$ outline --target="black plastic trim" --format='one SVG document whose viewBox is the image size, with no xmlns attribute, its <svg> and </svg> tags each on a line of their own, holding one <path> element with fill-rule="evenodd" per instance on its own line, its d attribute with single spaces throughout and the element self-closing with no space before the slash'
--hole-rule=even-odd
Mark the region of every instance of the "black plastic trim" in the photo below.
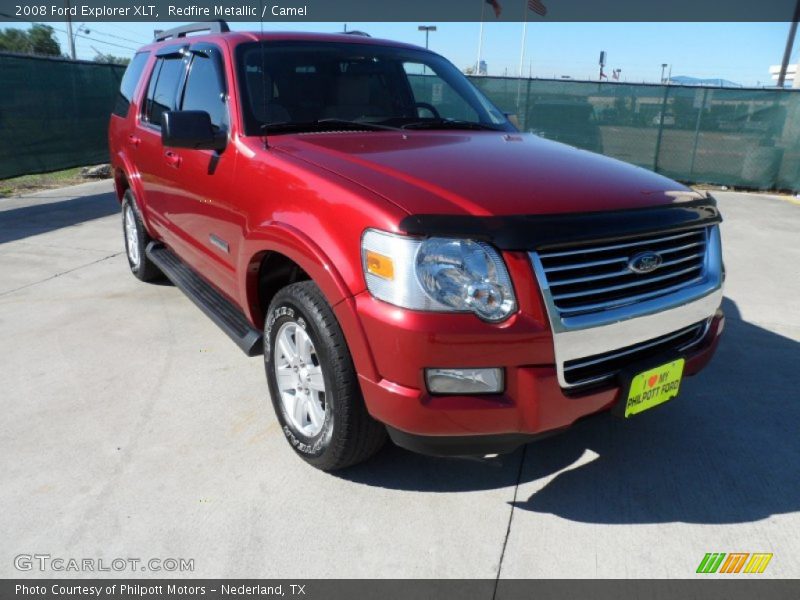
<svg viewBox="0 0 800 600">
<path fill-rule="evenodd" d="M 400 229 L 409 235 L 470 238 L 485 241 L 502 250 L 522 250 L 526 251 L 574 245 L 584 242 L 594 243 L 628 238 L 674 230 L 688 229 L 722 222 L 714 197 L 709 197 L 661 206 L 634 209 L 546 215 L 475 216 L 469 215 L 425 214 L 406 216 L 399 224 Z"/>
<path fill-rule="evenodd" d="M 166 30 L 156 30 L 154 33 L 154 42 L 160 42 L 172 38 L 184 38 L 189 33 L 193 33 L 205 31 L 211 34 L 226 33 L 231 31 L 226 21 L 222 20 L 213 20 L 211 21 L 194 23 Z"/>
<path fill-rule="evenodd" d="M 171 59 L 182 58 L 186 56 L 189 50 L 189 44 L 179 44 L 177 45 L 172 45 L 160 48 L 156 53 L 156 57 L 160 58 Z"/>
<path fill-rule="evenodd" d="M 225 73 L 224 64 L 224 56 L 222 48 L 218 44 L 210 42 L 200 42 L 192 44 L 189 48 L 189 51 L 192 55 L 201 54 L 205 55 L 214 62 L 218 82 L 227 99 L 229 88 Z M 194 63 L 195 56 L 189 66 L 189 78 L 191 75 L 191 69 Z M 183 98 L 180 99 L 182 104 Z"/>
<path fill-rule="evenodd" d="M 407 433 L 387 425 L 387 431 L 393 443 L 400 447 L 410 451 L 426 455 L 439 457 L 478 456 L 483 456 L 495 454 L 507 454 L 528 443 L 554 435 L 563 429 L 558 429 L 537 434 L 524 434 L 520 433 L 483 435 L 457 436 L 426 436 Z"/>
<path fill-rule="evenodd" d="M 163 273 L 173 283 L 213 321 L 249 356 L 263 355 L 263 334 L 251 325 L 241 310 L 166 247 L 154 241 L 147 246 L 146 254 Z"/>
<path fill-rule="evenodd" d="M 163 56 L 156 55 L 156 59 L 147 77 L 147 84 L 144 91 L 144 95 L 140 105 L 139 123 L 160 133 L 161 129 L 161 124 L 156 125 L 151 122 L 151 108 L 150 87 L 154 77 L 156 86 L 160 75 L 160 69 L 164 60 L 181 60 L 183 64 L 183 71 L 179 81 L 177 87 L 174 91 L 173 106 L 170 110 L 176 110 L 182 99 L 188 75 L 189 55 L 189 45 L 180 46 L 181 52 L 169 53 Z"/>
</svg>

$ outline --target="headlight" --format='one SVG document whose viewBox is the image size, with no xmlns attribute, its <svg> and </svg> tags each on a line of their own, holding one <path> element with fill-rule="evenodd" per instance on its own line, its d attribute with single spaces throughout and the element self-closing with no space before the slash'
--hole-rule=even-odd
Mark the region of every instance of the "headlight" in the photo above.
<svg viewBox="0 0 800 600">
<path fill-rule="evenodd" d="M 510 316 L 516 309 L 516 303 L 509 275 L 501 257 L 492 247 L 484 243 L 471 240 L 441 238 L 419 239 L 367 229 L 362 239 L 362 253 L 363 267 L 368 288 L 375 297 L 401 307 L 419 310 L 450 312 L 472 312 L 487 321 L 498 322 Z"/>
</svg>

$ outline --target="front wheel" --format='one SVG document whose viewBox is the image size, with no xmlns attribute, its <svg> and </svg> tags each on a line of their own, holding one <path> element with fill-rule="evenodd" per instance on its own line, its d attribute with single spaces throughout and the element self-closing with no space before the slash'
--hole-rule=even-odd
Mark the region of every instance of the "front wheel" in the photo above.
<svg viewBox="0 0 800 600">
<path fill-rule="evenodd" d="M 368 414 L 361 394 L 352 360 L 340 327 L 331 309 L 316 284 L 308 281 L 290 285 L 278 292 L 270 305 L 265 323 L 265 365 L 270 395 L 279 421 L 290 445 L 306 461 L 317 468 L 328 471 L 344 468 L 366 460 L 380 449 L 386 438 L 385 428 Z"/>
</svg>

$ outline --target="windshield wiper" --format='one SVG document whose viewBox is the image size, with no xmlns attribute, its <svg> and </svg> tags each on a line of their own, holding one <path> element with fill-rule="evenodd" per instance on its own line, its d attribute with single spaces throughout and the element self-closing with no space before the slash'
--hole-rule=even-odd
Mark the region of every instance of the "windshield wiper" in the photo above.
<svg viewBox="0 0 800 600">
<path fill-rule="evenodd" d="M 416 121 L 402 125 L 402 129 L 456 129 L 477 130 L 502 131 L 502 129 L 481 123 L 469 121 L 453 119 L 426 119 L 424 120 Z"/>
<path fill-rule="evenodd" d="M 282 122 L 268 123 L 261 125 L 261 130 L 270 133 L 283 133 L 295 131 L 316 131 L 322 129 L 338 129 L 345 128 L 356 131 L 361 130 L 384 130 L 399 131 L 398 128 L 374 123 L 332 118 L 325 118 L 314 121 L 298 122 L 286 121 Z"/>
<path fill-rule="evenodd" d="M 370 122 L 357 121 L 334 118 L 324 118 L 316 121 L 316 123 L 329 123 L 339 125 L 351 125 L 358 128 L 367 128 L 375 130 L 386 130 L 397 131 L 401 130 L 397 127 Z"/>
</svg>

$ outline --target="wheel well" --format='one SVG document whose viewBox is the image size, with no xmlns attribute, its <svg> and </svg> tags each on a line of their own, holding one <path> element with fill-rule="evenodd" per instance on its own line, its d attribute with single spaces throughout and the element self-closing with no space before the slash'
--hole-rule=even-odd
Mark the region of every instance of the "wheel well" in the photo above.
<svg viewBox="0 0 800 600">
<path fill-rule="evenodd" d="M 120 169 L 116 169 L 114 172 L 114 182 L 115 190 L 118 201 L 122 201 L 124 195 L 126 190 L 130 187 L 126 176 L 124 172 Z"/>
<path fill-rule="evenodd" d="M 258 284 L 258 292 L 260 315 L 265 315 L 270 303 L 279 290 L 293 283 L 310 279 L 309 275 L 298 265 L 286 256 L 276 252 L 268 252 L 261 261 L 259 269 Z"/>
</svg>

